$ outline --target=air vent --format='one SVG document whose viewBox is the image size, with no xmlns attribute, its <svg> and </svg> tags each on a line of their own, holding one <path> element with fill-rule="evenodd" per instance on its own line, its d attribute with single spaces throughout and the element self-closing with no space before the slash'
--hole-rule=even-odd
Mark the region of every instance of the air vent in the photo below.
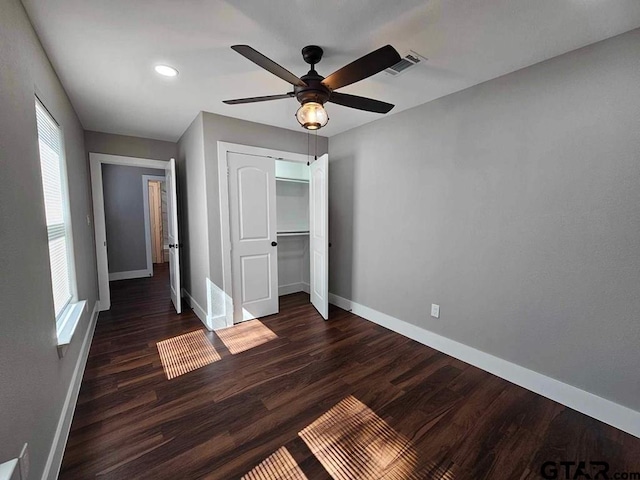
<svg viewBox="0 0 640 480">
<path fill-rule="evenodd" d="M 412 50 L 408 51 L 399 62 L 388 68 L 384 70 L 388 75 L 397 76 L 405 72 L 405 71 L 427 59 L 419 54 Z"/>
</svg>

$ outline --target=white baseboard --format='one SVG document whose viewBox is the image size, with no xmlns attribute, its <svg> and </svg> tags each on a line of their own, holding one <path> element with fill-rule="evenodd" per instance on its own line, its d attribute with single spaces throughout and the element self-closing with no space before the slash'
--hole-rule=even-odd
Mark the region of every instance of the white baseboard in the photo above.
<svg viewBox="0 0 640 480">
<path fill-rule="evenodd" d="M 189 305 L 196 315 L 202 322 L 209 331 L 213 329 L 208 322 L 207 313 L 195 300 L 186 289 L 182 288 L 181 293 L 183 298 L 187 299 Z"/>
<path fill-rule="evenodd" d="M 42 478 L 42 480 L 53 480 L 57 479 L 61 467 L 63 456 L 70 430 L 73 417 L 92 340 L 96 325 L 99 312 L 99 302 L 96 302 L 94 306 L 76 364 L 57 427 Z"/>
<path fill-rule="evenodd" d="M 329 303 L 330 303 L 344 310 L 351 312 L 352 310 L 352 301 L 339 296 L 329 292 Z M 362 315 L 359 315 L 365 318 L 367 318 Z"/>
<path fill-rule="evenodd" d="M 226 315 L 221 315 L 223 316 L 207 316 L 207 322 L 210 327 L 210 330 L 217 330 L 225 328 L 227 328 L 227 320 Z"/>
<path fill-rule="evenodd" d="M 640 438 L 640 412 L 631 409 L 555 379 L 442 336 L 352 301 L 330 293 L 329 298 L 330 303 L 400 334 L 479 368 L 520 386 Z"/>
<path fill-rule="evenodd" d="M 147 269 L 142 270 L 138 270 L 118 272 L 109 273 L 109 281 L 113 281 L 130 279 L 137 278 L 152 277 L 152 269 L 151 271 Z"/>
<path fill-rule="evenodd" d="M 304 292 L 309 293 L 309 284 L 303 282 L 293 283 L 294 284 L 283 285 L 278 287 L 279 292 L 279 296 L 281 296 L 300 292 Z"/>
</svg>

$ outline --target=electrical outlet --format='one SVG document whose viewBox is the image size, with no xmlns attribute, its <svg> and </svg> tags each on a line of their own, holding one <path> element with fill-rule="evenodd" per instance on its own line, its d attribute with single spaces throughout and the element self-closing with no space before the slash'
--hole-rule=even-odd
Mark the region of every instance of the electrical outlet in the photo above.
<svg viewBox="0 0 640 480">
<path fill-rule="evenodd" d="M 440 306 L 436 304 L 432 304 L 431 309 L 431 316 L 435 318 L 439 318 L 440 314 Z"/>
<path fill-rule="evenodd" d="M 29 462 L 30 464 L 29 456 L 29 452 L 28 443 L 25 443 L 20 454 L 19 458 L 20 476 L 21 480 L 27 480 L 29 473 Z"/>
</svg>

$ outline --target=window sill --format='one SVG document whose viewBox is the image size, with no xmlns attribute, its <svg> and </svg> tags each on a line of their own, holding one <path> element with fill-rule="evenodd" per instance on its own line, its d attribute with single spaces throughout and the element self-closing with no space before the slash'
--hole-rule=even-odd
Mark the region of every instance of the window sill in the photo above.
<svg viewBox="0 0 640 480">
<path fill-rule="evenodd" d="M 86 306 L 86 301 L 80 301 L 80 302 L 69 304 L 64 313 L 57 323 L 57 344 L 59 357 L 62 358 L 71 342 L 72 339 Z"/>
<path fill-rule="evenodd" d="M 0 464 L 0 480 L 11 480 L 16 478 L 20 478 L 19 475 L 18 459 L 13 459 L 4 463 Z"/>
</svg>

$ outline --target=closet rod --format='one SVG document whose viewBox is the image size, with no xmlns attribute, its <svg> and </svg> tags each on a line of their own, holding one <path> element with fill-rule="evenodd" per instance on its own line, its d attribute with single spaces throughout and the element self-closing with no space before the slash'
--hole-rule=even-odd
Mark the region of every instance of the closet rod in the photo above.
<svg viewBox="0 0 640 480">
<path fill-rule="evenodd" d="M 309 231 L 284 231 L 280 232 L 277 232 L 277 236 L 300 236 L 309 235 Z"/>
<path fill-rule="evenodd" d="M 310 180 L 298 179 L 282 177 L 276 177 L 276 181 L 280 181 L 297 183 L 301 183 L 308 184 Z"/>
</svg>

